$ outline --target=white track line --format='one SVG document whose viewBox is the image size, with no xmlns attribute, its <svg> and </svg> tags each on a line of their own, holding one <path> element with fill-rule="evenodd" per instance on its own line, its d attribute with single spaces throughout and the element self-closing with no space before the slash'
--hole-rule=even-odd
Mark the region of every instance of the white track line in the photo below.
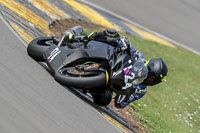
<svg viewBox="0 0 200 133">
<path fill-rule="evenodd" d="M 178 46 L 180 46 L 198 55 L 200 55 L 200 52 L 197 51 L 185 45 L 167 37 L 161 34 L 151 30 L 135 22 L 131 21 L 131 20 L 117 14 L 111 11 L 104 8 L 93 3 L 89 2 L 85 0 L 76 0 L 79 1 L 92 7 L 104 12 L 113 16 L 121 20 L 125 21 L 138 27 L 148 32 L 157 36 L 170 42 Z"/>
</svg>

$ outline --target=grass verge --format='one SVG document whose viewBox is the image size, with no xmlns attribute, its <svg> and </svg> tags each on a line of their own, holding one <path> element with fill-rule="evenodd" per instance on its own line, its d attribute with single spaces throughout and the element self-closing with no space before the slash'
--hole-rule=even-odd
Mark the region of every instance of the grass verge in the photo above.
<svg viewBox="0 0 200 133">
<path fill-rule="evenodd" d="M 132 43 L 133 46 L 144 54 L 146 59 L 157 58 L 161 57 L 167 64 L 169 70 L 167 78 L 167 81 L 155 86 L 146 88 L 148 89 L 147 93 L 144 97 L 128 106 L 133 109 L 135 117 L 139 119 L 144 126 L 147 127 L 149 132 L 156 133 L 200 133 L 200 81 L 200 56 L 197 55 L 183 48 L 179 47 L 177 49 L 166 46 L 152 41 L 146 40 L 127 34 L 122 34 L 120 35 L 127 36 Z M 92 30 L 86 30 L 86 32 L 92 32 Z"/>
<path fill-rule="evenodd" d="M 134 113 L 141 122 L 148 127 L 150 132 L 157 133 L 188 133 L 192 132 L 196 133 L 200 132 L 200 85 L 199 81 L 200 77 L 200 56 L 197 55 L 189 51 L 179 47 L 176 49 L 169 47 L 165 46 L 161 44 L 131 36 L 123 34 L 129 38 L 133 45 L 145 55 L 146 59 L 153 58 L 162 57 L 168 66 L 169 72 L 167 78 L 167 82 L 162 83 L 158 85 L 152 87 L 148 87 L 147 93 L 142 99 L 137 101 L 130 105 L 136 112 Z"/>
</svg>

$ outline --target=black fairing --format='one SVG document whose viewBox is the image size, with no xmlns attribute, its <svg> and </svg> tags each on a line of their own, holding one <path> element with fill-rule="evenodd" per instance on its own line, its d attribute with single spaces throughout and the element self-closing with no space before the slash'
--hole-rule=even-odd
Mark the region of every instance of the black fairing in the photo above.
<svg viewBox="0 0 200 133">
<path fill-rule="evenodd" d="M 127 93 L 123 92 L 122 87 L 125 86 L 124 79 L 124 68 L 125 68 L 131 65 L 134 61 L 127 53 L 122 54 L 118 54 L 117 52 L 117 48 L 107 44 L 95 41 L 91 41 L 86 45 L 80 42 L 74 43 L 73 42 L 73 46 L 78 46 L 75 48 L 70 46 L 70 44 L 67 46 L 62 46 L 58 47 L 57 45 L 52 45 L 44 54 L 44 58 L 46 62 L 49 67 L 51 73 L 54 74 L 59 70 L 65 67 L 69 67 L 77 65 L 77 63 L 81 63 L 80 64 L 85 62 L 90 61 L 98 62 L 104 65 L 104 67 L 108 72 L 110 78 L 111 76 L 111 80 L 109 80 L 109 85 L 112 89 L 118 93 L 122 94 L 126 94 Z"/>
<path fill-rule="evenodd" d="M 76 61 L 77 59 L 84 58 L 88 57 L 88 55 L 84 50 L 80 49 L 72 49 L 70 50 L 65 48 L 67 47 L 58 47 L 55 45 L 51 46 L 44 54 L 44 58 L 46 61 L 46 62 L 50 69 L 51 73 L 55 73 L 56 71 L 64 66 L 65 66 L 70 63 Z M 49 57 L 52 55 L 52 51 L 56 49 L 58 49 L 59 52 L 58 52 L 57 56 L 54 57 L 51 61 Z"/>
<path fill-rule="evenodd" d="M 57 47 L 56 45 L 52 45 L 44 54 L 44 57 L 46 62 L 50 69 L 51 73 L 54 73 L 61 68 L 65 66 L 72 66 L 75 62 L 79 61 L 80 63 L 88 60 L 93 61 L 100 62 L 104 62 L 108 64 L 109 60 L 114 57 L 113 56 L 114 47 L 110 46 L 110 45 L 99 42 L 94 41 L 90 41 L 87 46 L 86 48 L 84 45 L 85 44 L 78 42 L 80 43 L 75 43 L 75 45 L 77 44 L 78 48 L 73 49 L 68 46 Z"/>
</svg>

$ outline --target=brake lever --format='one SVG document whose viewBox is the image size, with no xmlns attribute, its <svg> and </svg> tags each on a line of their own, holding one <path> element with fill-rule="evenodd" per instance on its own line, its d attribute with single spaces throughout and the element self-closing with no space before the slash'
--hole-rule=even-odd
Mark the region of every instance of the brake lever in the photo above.
<svg viewBox="0 0 200 133">
<path fill-rule="evenodd" d="M 63 35 L 57 46 L 59 47 L 63 45 L 62 44 L 67 35 L 68 34 L 63 34 Z"/>
</svg>

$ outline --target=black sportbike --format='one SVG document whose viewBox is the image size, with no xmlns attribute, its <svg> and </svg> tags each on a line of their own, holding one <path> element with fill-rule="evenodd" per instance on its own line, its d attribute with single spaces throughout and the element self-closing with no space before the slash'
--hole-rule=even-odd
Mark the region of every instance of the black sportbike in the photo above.
<svg viewBox="0 0 200 133">
<path fill-rule="evenodd" d="M 74 42 L 66 42 L 66 33 L 59 37 L 41 37 L 37 38 L 30 42 L 27 48 L 28 55 L 38 62 L 45 62 L 48 67 L 50 72 L 55 78 L 55 80 L 65 86 L 72 87 L 79 89 L 85 92 L 91 93 L 92 95 L 96 95 L 108 92 L 114 92 L 118 94 L 124 95 L 134 93 L 137 84 L 141 83 L 147 75 L 147 70 L 145 69 L 145 65 L 142 61 L 138 59 L 137 55 L 131 57 L 131 52 L 130 47 L 125 51 L 120 51 L 118 47 L 114 47 L 110 45 L 101 42 L 93 41 L 89 41 L 85 39 L 79 35 L 83 32 L 83 28 L 79 25 L 68 30 L 76 35 L 78 35 Z M 103 103 L 97 102 L 98 105 L 106 105 Z"/>
</svg>

